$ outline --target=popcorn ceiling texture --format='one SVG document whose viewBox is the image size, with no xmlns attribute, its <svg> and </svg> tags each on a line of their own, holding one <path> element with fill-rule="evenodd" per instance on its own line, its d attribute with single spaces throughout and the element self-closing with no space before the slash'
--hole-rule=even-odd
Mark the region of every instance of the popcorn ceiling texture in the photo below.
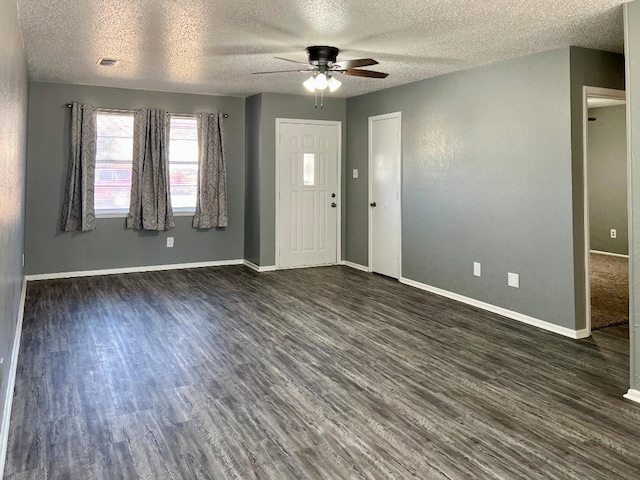
<svg viewBox="0 0 640 480">
<path fill-rule="evenodd" d="M 374 68 L 391 74 L 386 80 L 379 80 L 339 76 L 344 85 L 334 96 L 354 96 L 496 61 L 560 47 L 577 46 L 619 52 L 623 50 L 622 0 L 458 0 L 385 2 L 378 0 L 280 0 L 276 1 L 244 0 L 109 0 L 18 0 L 31 80 L 224 95 L 246 96 L 262 92 L 301 94 L 304 90 L 301 84 L 307 75 L 303 73 L 254 75 L 250 72 L 296 68 L 294 64 L 272 58 L 277 55 L 306 62 L 305 46 L 319 44 L 335 45 L 342 50 L 338 60 L 371 56 L 381 63 Z M 119 59 L 122 63 L 113 68 L 97 67 L 96 62 L 101 56 Z"/>
</svg>

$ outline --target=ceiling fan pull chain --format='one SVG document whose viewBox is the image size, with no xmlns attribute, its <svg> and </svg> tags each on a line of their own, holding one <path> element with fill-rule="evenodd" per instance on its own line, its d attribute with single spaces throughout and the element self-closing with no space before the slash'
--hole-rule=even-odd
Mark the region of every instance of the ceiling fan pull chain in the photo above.
<svg viewBox="0 0 640 480">
<path fill-rule="evenodd" d="M 315 109 L 319 108 L 318 107 L 318 90 L 315 90 Z"/>
<path fill-rule="evenodd" d="M 321 101 L 320 108 L 323 109 L 324 92 L 324 90 L 321 90 Z"/>
</svg>

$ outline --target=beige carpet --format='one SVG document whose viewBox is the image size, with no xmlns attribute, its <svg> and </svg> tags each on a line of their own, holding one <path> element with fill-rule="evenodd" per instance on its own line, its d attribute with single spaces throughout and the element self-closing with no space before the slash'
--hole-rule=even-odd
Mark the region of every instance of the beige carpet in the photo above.
<svg viewBox="0 0 640 480">
<path fill-rule="evenodd" d="M 629 277 L 628 258 L 623 258 L 591 253 L 590 255 L 591 269 L 590 279 L 591 283 L 591 314 L 592 330 L 625 323 L 629 321 Z"/>
</svg>

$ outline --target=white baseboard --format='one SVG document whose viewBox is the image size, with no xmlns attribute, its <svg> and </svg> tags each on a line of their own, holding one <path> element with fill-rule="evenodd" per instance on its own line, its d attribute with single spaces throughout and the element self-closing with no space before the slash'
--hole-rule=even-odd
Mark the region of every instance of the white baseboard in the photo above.
<svg viewBox="0 0 640 480">
<path fill-rule="evenodd" d="M 640 403 L 640 390 L 629 389 L 628 391 L 623 397 L 627 399 L 635 402 Z"/>
<path fill-rule="evenodd" d="M 9 430 L 17 369 L 18 359 L 20 346 L 25 304 L 27 282 L 25 277 L 22 283 L 22 287 L 15 333 L 14 338 L 9 376 L 7 380 L 7 390 L 4 402 L 4 408 L 2 420 L 2 426 L 0 430 L 0 479 L 3 478 L 5 464 L 9 437 Z"/>
<path fill-rule="evenodd" d="M 55 273 L 28 275 L 25 277 L 27 281 L 82 277 L 92 276 L 147 272 L 183 269 L 221 266 L 236 265 L 243 265 L 245 260 L 240 259 L 236 260 L 230 260 L 203 262 L 183 263 L 177 264 L 157 265 L 95 270 L 79 271 Z"/>
<path fill-rule="evenodd" d="M 623 258 L 629 258 L 629 255 L 620 254 L 609 252 L 594 250 L 590 250 L 590 253 L 608 256 Z"/>
<path fill-rule="evenodd" d="M 347 266 L 354 269 L 365 272 L 370 272 L 369 267 L 352 262 L 344 260 L 343 260 L 339 263 L 342 265 Z"/>
<path fill-rule="evenodd" d="M 579 339 L 586 338 L 590 335 L 587 329 L 575 330 L 560 326 L 516 312 L 455 293 L 421 283 L 407 278 L 401 277 L 399 281 L 407 285 L 417 288 L 473 306 L 514 320 L 555 333 L 574 339 Z"/>
<path fill-rule="evenodd" d="M 258 272 L 269 272 L 277 270 L 275 265 L 267 266 L 259 266 L 247 260 L 244 260 L 243 263 L 246 266 Z"/>
</svg>

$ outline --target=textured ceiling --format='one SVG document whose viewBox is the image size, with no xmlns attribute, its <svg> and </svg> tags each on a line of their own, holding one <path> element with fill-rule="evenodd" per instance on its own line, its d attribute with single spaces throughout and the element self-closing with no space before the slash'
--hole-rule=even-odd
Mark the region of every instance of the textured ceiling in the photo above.
<svg viewBox="0 0 640 480">
<path fill-rule="evenodd" d="M 409 0 L 396 2 L 373 0 L 18 0 L 29 71 L 32 80 L 170 91 L 242 96 L 263 92 L 305 93 L 301 83 L 309 76 L 302 73 L 263 75 L 251 75 L 255 71 L 290 69 L 294 64 L 272 58 L 277 55 L 306 62 L 305 46 L 331 44 L 341 49 L 338 60 L 366 57 L 376 58 L 381 63 L 373 68 L 391 74 L 384 80 L 339 76 L 344 86 L 332 95 L 348 97 L 530 53 L 574 45 L 617 52 L 623 49 L 622 0 Z M 115 68 L 98 67 L 95 63 L 101 56 L 121 60 Z"/>
</svg>

